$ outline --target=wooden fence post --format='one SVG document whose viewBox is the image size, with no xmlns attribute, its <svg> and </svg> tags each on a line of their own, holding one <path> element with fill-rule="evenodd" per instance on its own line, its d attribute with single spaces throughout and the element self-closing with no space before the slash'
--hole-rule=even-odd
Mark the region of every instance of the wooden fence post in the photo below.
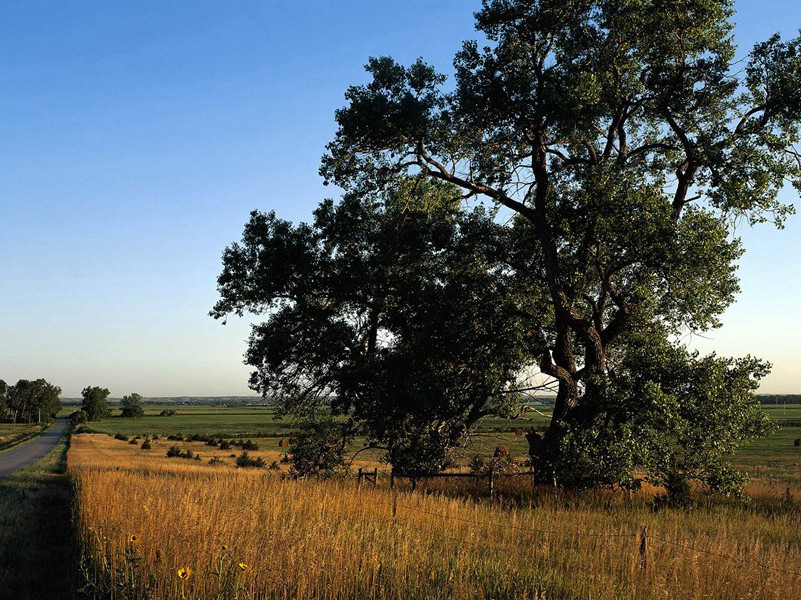
<svg viewBox="0 0 801 600">
<path fill-rule="evenodd" d="M 640 539 L 639 554 L 641 566 L 642 571 L 645 572 L 647 569 L 647 527 L 643 526 L 641 530 Z"/>
<path fill-rule="evenodd" d="M 494 497 L 494 484 L 493 469 L 490 468 L 488 472 L 488 487 L 490 499 Z"/>
</svg>

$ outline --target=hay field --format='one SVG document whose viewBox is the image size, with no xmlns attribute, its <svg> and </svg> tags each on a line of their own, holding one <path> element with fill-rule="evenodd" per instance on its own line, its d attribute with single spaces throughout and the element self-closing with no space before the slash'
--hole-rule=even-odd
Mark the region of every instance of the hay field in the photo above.
<svg viewBox="0 0 801 600">
<path fill-rule="evenodd" d="M 764 513 L 721 505 L 692 511 L 651 509 L 645 500 L 591 496 L 576 502 L 555 499 L 546 493 L 533 505 L 524 506 L 388 490 L 346 481 L 292 481 L 263 470 L 245 470 L 198 461 L 172 459 L 102 435 L 75 435 L 67 460 L 75 482 L 77 540 L 82 558 L 85 596 L 121 598 L 597 598 L 801 598 L 801 535 L 797 505 Z M 646 525 L 648 534 L 647 563 L 641 564 L 639 532 Z"/>
</svg>

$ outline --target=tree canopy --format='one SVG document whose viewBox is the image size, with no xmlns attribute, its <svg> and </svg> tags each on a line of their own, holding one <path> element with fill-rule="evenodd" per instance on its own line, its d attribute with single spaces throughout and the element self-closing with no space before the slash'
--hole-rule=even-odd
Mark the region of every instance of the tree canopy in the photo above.
<svg viewBox="0 0 801 600">
<path fill-rule="evenodd" d="M 256 368 L 250 384 L 262 393 L 282 399 L 285 408 L 311 420 L 310 428 L 322 431 L 314 412 L 331 407 L 335 414 L 347 416 L 338 439 L 342 442 L 354 434 L 366 435 L 371 443 L 386 449 L 394 465 L 406 469 L 440 469 L 448 451 L 481 417 L 513 411 L 514 397 L 503 392 L 524 365 L 522 320 L 514 295 L 513 275 L 500 262 L 507 232 L 486 209 L 460 210 L 458 193 L 449 185 L 410 179 L 382 203 L 349 195 L 340 203 L 322 202 L 311 225 L 294 226 L 273 214 L 253 213 L 240 243 L 227 248 L 219 284 L 222 297 L 212 313 L 216 317 L 247 311 L 270 314 L 267 322 L 253 327 L 246 361 Z M 337 427 L 328 422 L 328 433 Z"/>
<path fill-rule="evenodd" d="M 351 370 L 354 379 L 334 392 L 347 409 L 355 391 L 383 389 L 381 409 L 362 413 L 372 428 L 398 406 L 417 406 L 413 414 L 429 426 L 406 429 L 405 441 L 424 431 L 457 431 L 444 427 L 427 407 L 451 404 L 446 374 L 472 372 L 477 383 L 466 388 L 494 399 L 513 388 L 514 375 L 533 368 L 552 379 L 558 391 L 552 420 L 546 431 L 529 431 L 530 456 L 540 475 L 566 482 L 632 483 L 636 465 L 658 484 L 679 476 L 695 477 L 720 490 L 738 483 L 724 460 L 737 446 L 768 429 L 753 393 L 770 366 L 750 357 L 737 360 L 692 354 L 677 341 L 683 333 L 712 329 L 739 291 L 735 268 L 743 250 L 732 226 L 741 221 L 781 225 L 793 208 L 779 202 L 778 192 L 787 182 L 801 190 L 801 156 L 796 149 L 801 119 L 801 38 L 785 41 L 776 36 L 755 46 L 744 61 L 736 61 L 730 0 L 485 0 L 475 17 L 483 42 L 467 41 L 454 59 L 455 84 L 421 60 L 404 67 L 388 57 L 369 59 L 369 83 L 348 88 L 346 106 L 335 113 L 338 128 L 320 167 L 326 181 L 342 187 L 353 205 L 386 207 L 413 182 L 443 183 L 444 195 L 423 196 L 425 204 L 448 212 L 447 223 L 470 219 L 485 204 L 499 211 L 483 221 L 484 234 L 465 238 L 464 252 L 480 269 L 452 272 L 472 293 L 426 298 L 429 288 L 441 289 L 443 266 L 426 271 L 444 253 L 416 254 L 409 279 L 390 270 L 373 278 L 335 281 L 318 276 L 330 267 L 338 273 L 387 254 L 374 239 L 345 252 L 309 226 L 292 227 L 269 216 L 253 215 L 242 244 L 227 250 L 215 316 L 246 310 L 271 311 L 269 321 L 254 330 L 247 361 L 259 368 L 252 381 L 256 389 L 268 390 L 276 365 L 289 381 L 321 381 L 326 390 L 325 370 L 351 364 L 346 338 L 371 344 L 369 310 L 354 315 L 362 330 L 355 337 L 351 319 L 329 317 L 341 284 L 368 306 L 370 297 L 391 287 L 404 320 L 424 310 L 438 316 L 415 334 L 414 324 L 403 322 L 401 337 L 388 337 L 392 362 L 377 370 Z M 350 226 L 361 232 L 384 222 L 384 209 L 359 215 Z M 316 297 L 319 318 L 298 324 L 311 297 Z M 301 328 L 320 328 L 289 351 L 291 336 Z M 460 355 L 461 346 L 499 335 L 498 341 Z M 479 311 L 478 289 L 498 291 Z M 492 306 L 485 339 L 476 322 Z M 301 405 L 308 396 L 298 388 L 294 400 Z M 441 225 L 423 222 L 432 237 Z M 423 455 L 422 439 L 411 444 Z M 326 250 L 330 264 L 319 268 Z M 482 258 L 491 246 L 492 262 Z"/>
<path fill-rule="evenodd" d="M 121 401 L 121 416 L 124 418 L 136 418 L 144 416 L 144 409 L 142 405 L 142 397 L 137 393 L 132 393 L 132 394 L 124 396 Z"/>
<path fill-rule="evenodd" d="M 61 389 L 51 384 L 44 379 L 38 379 L 33 381 L 21 379 L 14 385 L 9 387 L 5 382 L 0 380 L 0 419 L 10 420 L 15 423 L 19 422 L 48 421 L 54 418 L 62 407 L 60 399 Z"/>
<path fill-rule="evenodd" d="M 82 405 L 81 410 L 85 412 L 90 421 L 96 421 L 110 416 L 110 410 L 108 406 L 107 399 L 110 394 L 108 389 L 95 386 L 93 387 L 87 387 L 82 390 Z"/>
</svg>

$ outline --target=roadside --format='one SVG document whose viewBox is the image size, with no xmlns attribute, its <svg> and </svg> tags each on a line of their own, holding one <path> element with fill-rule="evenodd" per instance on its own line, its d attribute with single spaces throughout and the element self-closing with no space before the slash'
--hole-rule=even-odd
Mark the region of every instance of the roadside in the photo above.
<svg viewBox="0 0 801 600">
<path fill-rule="evenodd" d="M 48 454 L 58 443 L 67 427 L 67 419 L 58 419 L 55 424 L 26 442 L 17 445 L 0 454 L 0 479 L 8 476 L 17 471 L 28 467 Z"/>
<path fill-rule="evenodd" d="M 5 437 L 0 443 L 0 454 L 7 452 L 21 445 L 29 442 L 38 437 L 42 433 L 52 427 L 55 421 L 38 426 L 34 429 L 18 435 Z"/>
<path fill-rule="evenodd" d="M 62 424 L 49 429 L 45 435 L 61 435 L 54 448 L 35 464 L 0 480 L 0 600 L 66 600 L 71 597 L 72 577 L 70 519 L 70 492 L 66 466 L 66 456 L 69 440 Z M 24 446 L 28 448 L 40 440 Z"/>
</svg>

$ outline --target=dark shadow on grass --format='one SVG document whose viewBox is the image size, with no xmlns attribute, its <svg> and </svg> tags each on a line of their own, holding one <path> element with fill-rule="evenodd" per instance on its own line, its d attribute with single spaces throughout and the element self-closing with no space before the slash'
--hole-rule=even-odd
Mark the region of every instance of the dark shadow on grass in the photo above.
<svg viewBox="0 0 801 600">
<path fill-rule="evenodd" d="M 73 583 L 72 547 L 70 529 L 70 491 L 66 467 L 66 454 L 69 442 L 69 432 L 66 432 L 52 452 L 31 467 L 0 481 L 0 600 L 59 600 L 71 598 Z"/>
</svg>

